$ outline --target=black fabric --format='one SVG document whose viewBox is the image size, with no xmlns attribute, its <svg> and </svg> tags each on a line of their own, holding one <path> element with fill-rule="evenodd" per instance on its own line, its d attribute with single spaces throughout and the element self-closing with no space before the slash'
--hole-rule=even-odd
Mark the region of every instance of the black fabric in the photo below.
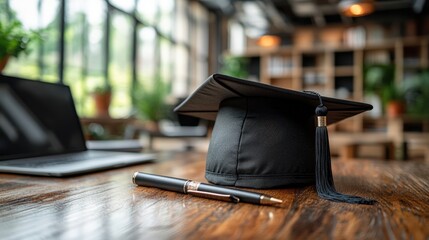
<svg viewBox="0 0 429 240">
<path fill-rule="evenodd" d="M 265 84 L 236 78 L 219 74 L 215 74 L 210 77 L 184 101 L 174 110 L 181 114 L 187 115 L 209 120 L 215 120 L 219 109 L 220 103 L 225 99 L 237 97 L 266 97 L 278 99 L 279 102 L 294 102 L 311 106 L 315 109 L 319 104 L 319 100 L 317 96 L 312 94 L 280 88 Z M 325 106 L 329 109 L 328 120 L 328 124 L 334 123 L 371 109 L 372 106 L 368 104 L 326 97 L 322 97 Z"/>
<path fill-rule="evenodd" d="M 281 103 L 277 99 L 267 98 L 250 98 L 242 97 L 226 99 L 220 105 L 220 109 L 215 124 L 207 155 L 206 176 L 207 180 L 216 184 L 255 188 L 270 188 L 297 184 L 301 185 L 314 183 L 315 171 L 315 164 L 314 109 L 310 106 L 303 105 L 296 102 Z"/>
</svg>

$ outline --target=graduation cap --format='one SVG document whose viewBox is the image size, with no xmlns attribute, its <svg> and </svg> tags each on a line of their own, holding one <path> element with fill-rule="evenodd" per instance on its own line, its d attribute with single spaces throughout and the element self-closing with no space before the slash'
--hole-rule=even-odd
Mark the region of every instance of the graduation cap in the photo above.
<svg viewBox="0 0 429 240">
<path fill-rule="evenodd" d="M 314 92 L 301 92 L 280 88 L 265 84 L 231 77 L 224 75 L 216 74 L 211 76 L 194 92 L 174 110 L 178 113 L 215 121 L 207 155 L 206 170 L 206 179 L 211 183 L 230 186 L 256 188 L 270 188 L 314 184 L 320 197 L 334 201 L 365 204 L 372 204 L 374 200 L 338 193 L 335 188 L 332 175 L 328 135 L 326 126 L 371 109 L 371 105 L 363 103 L 324 97 Z"/>
</svg>

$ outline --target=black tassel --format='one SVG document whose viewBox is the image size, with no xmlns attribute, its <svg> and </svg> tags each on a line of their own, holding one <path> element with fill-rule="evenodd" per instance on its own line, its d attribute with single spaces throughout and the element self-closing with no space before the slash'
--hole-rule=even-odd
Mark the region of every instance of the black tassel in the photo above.
<svg viewBox="0 0 429 240">
<path fill-rule="evenodd" d="M 328 110 L 323 104 L 322 99 L 318 93 L 310 92 L 319 96 L 320 104 L 316 109 L 315 114 L 316 112 L 318 125 L 316 128 L 316 138 L 315 142 L 316 146 L 316 188 L 319 196 L 324 199 L 332 201 L 340 202 L 344 202 L 358 204 L 373 204 L 376 202 L 374 200 L 363 198 L 361 197 L 343 194 L 337 192 L 334 185 L 331 167 L 331 161 L 329 143 L 328 131 L 326 125 L 326 118 Z"/>
</svg>

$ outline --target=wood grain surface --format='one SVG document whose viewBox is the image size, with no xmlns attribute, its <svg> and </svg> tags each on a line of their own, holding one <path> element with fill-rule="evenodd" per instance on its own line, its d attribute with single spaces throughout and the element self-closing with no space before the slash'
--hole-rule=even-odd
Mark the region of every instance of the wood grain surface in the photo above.
<svg viewBox="0 0 429 240">
<path fill-rule="evenodd" d="M 0 239 L 212 239 L 429 239 L 429 165 L 423 163 L 371 161 L 333 161 L 333 169 L 336 186 L 339 191 L 377 199 L 377 203 L 373 206 L 355 205 L 331 202 L 319 199 L 313 187 L 255 190 L 284 200 L 283 204 L 277 207 L 255 205 L 243 203 L 236 204 L 200 198 L 188 195 L 132 185 L 131 177 L 135 171 L 140 171 L 196 180 L 206 182 L 204 178 L 205 153 L 187 152 L 189 153 L 162 153 L 157 162 L 69 178 L 51 178 L 6 174 L 0 174 Z"/>
</svg>

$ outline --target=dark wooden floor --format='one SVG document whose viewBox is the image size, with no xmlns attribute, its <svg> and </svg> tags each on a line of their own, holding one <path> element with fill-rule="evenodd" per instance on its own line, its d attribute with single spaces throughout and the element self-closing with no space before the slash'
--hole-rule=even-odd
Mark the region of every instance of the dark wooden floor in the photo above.
<svg viewBox="0 0 429 240">
<path fill-rule="evenodd" d="M 284 200 L 283 204 L 277 207 L 263 206 L 241 203 L 237 204 L 199 198 L 187 195 L 150 188 L 139 187 L 132 184 L 131 178 L 135 171 L 141 171 L 191 179 L 204 182 L 205 153 L 189 153 L 163 153 L 158 162 L 63 179 L 0 174 L 0 239 L 7 239 L 429 239 L 429 165 L 424 163 L 371 161 L 333 161 L 333 170 L 337 189 L 342 192 L 364 196 L 376 199 L 378 203 L 372 206 L 358 205 L 330 202 L 319 198 L 312 186 L 301 188 L 257 190 Z"/>
</svg>

